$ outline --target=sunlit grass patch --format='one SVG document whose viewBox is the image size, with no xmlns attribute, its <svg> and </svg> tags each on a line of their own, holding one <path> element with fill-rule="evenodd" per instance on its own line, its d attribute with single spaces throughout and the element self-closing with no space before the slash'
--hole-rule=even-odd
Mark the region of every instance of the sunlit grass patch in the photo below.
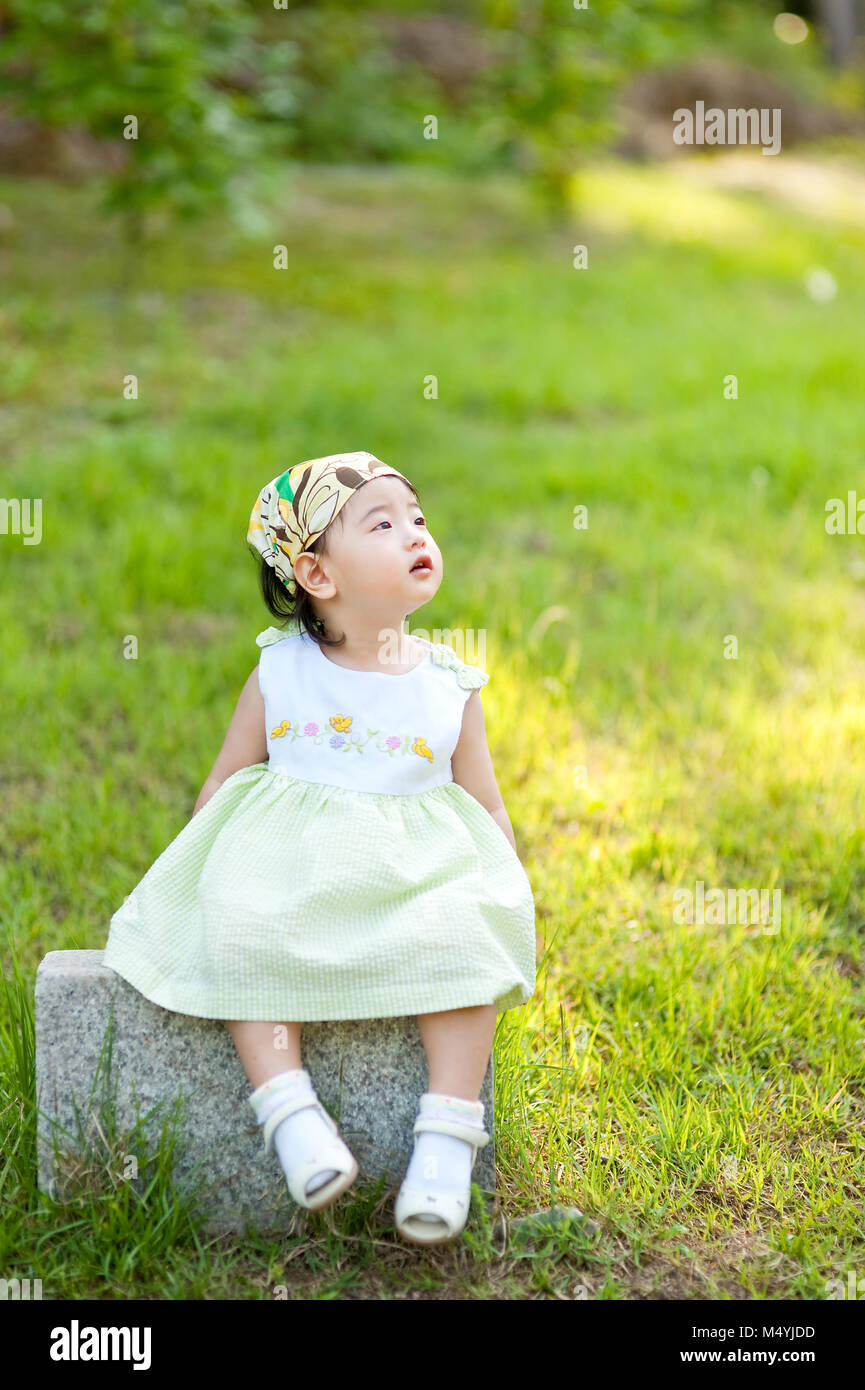
<svg viewBox="0 0 865 1390">
<path fill-rule="evenodd" d="M 536 898 L 539 972 L 535 998 L 501 1018 L 495 1042 L 500 1213 L 510 1220 L 554 1201 L 583 1208 L 603 1227 L 599 1241 L 571 1231 L 510 1259 L 497 1221 L 476 1207 L 468 1245 L 419 1258 L 381 1228 L 382 1212 L 362 1199 L 280 1241 L 173 1245 L 169 1277 L 123 1275 L 106 1224 L 55 1251 L 33 1191 L 25 1097 L 32 1069 L 27 994 L 5 1002 L 3 1121 L 21 1144 L 3 1170 L 5 1263 L 50 1272 L 56 1296 L 271 1296 L 274 1280 L 326 1296 L 566 1296 L 582 1281 L 592 1297 L 824 1297 L 824 1282 L 861 1258 L 862 974 L 865 868 L 860 781 L 865 643 L 862 537 L 826 534 L 825 501 L 856 487 L 862 470 L 865 280 L 854 227 L 796 216 L 764 195 L 703 188 L 672 171 L 607 166 L 581 173 L 572 226 L 540 229 L 518 186 L 345 170 L 303 171 L 297 208 L 275 181 L 271 224 L 260 245 L 217 224 L 155 242 L 125 293 L 122 249 L 105 226 L 94 258 L 90 191 L 4 181 L 0 195 L 15 213 L 0 242 L 9 288 L 0 325 L 6 399 L 0 417 L 6 494 L 44 498 L 44 542 L 0 536 L 3 828 L 0 905 L 29 978 L 46 950 L 104 946 L 109 915 L 188 819 L 268 623 L 242 536 L 256 490 L 289 462 L 342 448 L 368 448 L 413 477 L 444 558 L 444 585 L 408 627 L 485 636 L 483 705 L 497 776 Z M 781 930 L 749 922 L 676 922 L 673 892 L 701 881 L 711 889 L 781 888 Z M 813 264 L 832 270 L 837 295 L 816 303 L 802 278 Z M 271 268 L 275 241 L 291 246 L 291 271 L 281 278 Z M 125 372 L 139 375 L 139 400 L 122 399 Z M 589 269 L 572 269 L 573 244 L 585 241 Z M 139 638 L 137 661 L 121 656 L 127 634 Z M 738 397 L 723 396 L 727 374 L 738 376 Z"/>
</svg>

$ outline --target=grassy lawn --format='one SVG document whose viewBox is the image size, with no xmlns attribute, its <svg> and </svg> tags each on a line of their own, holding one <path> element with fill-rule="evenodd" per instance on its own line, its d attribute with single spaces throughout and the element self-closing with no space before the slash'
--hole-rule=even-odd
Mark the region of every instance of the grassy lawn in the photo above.
<svg viewBox="0 0 865 1390">
<path fill-rule="evenodd" d="M 131 267 L 117 230 L 98 215 L 96 189 L 0 180 L 0 357 L 3 496 L 43 498 L 42 543 L 0 535 L 0 667 L 5 1005 L 0 1014 L 0 1275 L 43 1278 L 43 1298 L 272 1298 L 277 1284 L 304 1298 L 575 1298 L 825 1298 L 825 1281 L 862 1267 L 863 1095 L 862 997 L 865 854 L 860 768 L 865 719 L 865 541 L 825 532 L 825 502 L 861 487 L 865 408 L 865 222 L 792 209 L 770 195 L 607 166 L 580 176 L 570 223 L 542 225 L 516 181 L 467 182 L 417 170 L 285 169 L 267 180 L 265 221 L 240 233 L 219 219 L 172 232 Z M 148 1199 L 93 1167 L 72 1208 L 35 1193 L 32 980 L 46 950 L 103 947 L 111 914 L 189 817 L 268 623 L 243 535 L 259 486 L 294 460 L 366 448 L 412 477 L 445 560 L 444 584 L 410 627 L 481 631 L 490 683 L 482 693 L 493 760 L 537 904 L 539 975 L 533 1001 L 501 1016 L 495 1043 L 499 1205 L 477 1204 L 463 1238 L 426 1254 L 396 1237 L 387 1205 L 349 1194 L 322 1216 L 301 1213 L 289 1238 L 202 1239 L 154 1158 Z M 709 890 L 780 889 L 781 922 L 682 923 L 673 893 L 701 881 Z M 578 1206 L 601 1226 L 507 1242 L 501 1222 L 554 1203 Z M 835 277 L 835 298 L 811 299 L 803 277 L 816 266 Z M 289 270 L 272 269 L 274 244 L 287 245 Z M 126 374 L 139 377 L 139 400 L 122 399 Z M 572 268 L 574 245 L 588 246 L 588 269 Z M 138 660 L 123 660 L 125 635 L 138 636 Z"/>
</svg>

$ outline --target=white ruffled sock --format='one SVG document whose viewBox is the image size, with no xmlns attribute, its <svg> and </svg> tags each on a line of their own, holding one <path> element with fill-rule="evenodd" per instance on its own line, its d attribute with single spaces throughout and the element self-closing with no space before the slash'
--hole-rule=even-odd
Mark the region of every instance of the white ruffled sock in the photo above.
<svg viewBox="0 0 865 1390">
<path fill-rule="evenodd" d="M 469 1142 L 450 1135 L 432 1131 L 421 1131 L 415 1138 L 415 1145 L 405 1176 L 405 1181 L 434 1192 L 464 1192 L 469 1185 L 475 1149 Z M 420 1116 L 455 1120 L 483 1130 L 484 1104 L 438 1093 L 426 1093 L 420 1098 L 419 1111 Z M 416 1218 L 431 1223 L 439 1222 L 439 1217 L 423 1213 Z"/>
<path fill-rule="evenodd" d="M 313 1156 L 325 1144 L 333 1141 L 334 1136 L 319 1113 L 311 1108 L 304 1108 L 286 1117 L 277 1127 L 273 1135 L 273 1145 L 278 1155 L 286 1177 L 297 1164 Z M 258 1087 L 249 1098 L 259 1123 L 263 1125 L 271 1113 L 284 1102 L 307 1094 L 314 1100 L 316 1094 L 307 1070 L 302 1068 L 280 1073 Z M 336 1170 L 323 1170 L 307 1180 L 305 1191 L 308 1196 L 336 1176 Z"/>
</svg>

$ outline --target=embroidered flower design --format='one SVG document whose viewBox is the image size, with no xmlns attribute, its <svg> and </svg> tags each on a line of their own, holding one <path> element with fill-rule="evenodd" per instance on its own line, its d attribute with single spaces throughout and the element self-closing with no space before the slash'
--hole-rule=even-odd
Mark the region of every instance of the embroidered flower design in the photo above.
<svg viewBox="0 0 865 1390">
<path fill-rule="evenodd" d="M 383 742 L 376 739 L 380 731 L 372 728 L 367 729 L 367 739 L 362 739 L 352 728 L 354 716 L 331 716 L 328 723 L 337 731 L 327 740 L 330 747 L 347 753 L 353 750 L 362 754 L 366 744 L 375 741 L 375 747 L 391 757 L 401 750 L 404 755 L 410 751 L 428 759 L 430 763 L 434 764 L 434 755 L 423 735 L 417 735 L 412 743 L 409 736 L 389 735 Z M 320 744 L 326 731 L 313 721 L 309 721 L 301 728 L 300 723 L 285 719 L 271 731 L 271 738 L 283 737 L 290 734 L 293 739 L 307 737 Z"/>
</svg>

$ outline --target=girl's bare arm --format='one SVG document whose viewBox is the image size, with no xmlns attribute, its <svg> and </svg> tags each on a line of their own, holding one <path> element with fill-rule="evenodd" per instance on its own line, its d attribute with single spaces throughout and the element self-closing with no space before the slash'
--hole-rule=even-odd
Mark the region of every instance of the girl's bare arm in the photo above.
<svg viewBox="0 0 865 1390">
<path fill-rule="evenodd" d="M 256 666 L 243 687 L 221 749 L 196 801 L 193 814 L 197 813 L 226 779 L 242 768 L 268 759 L 264 702 L 261 694 Z"/>
<path fill-rule="evenodd" d="M 460 737 L 451 759 L 454 780 L 487 809 L 516 851 L 514 833 L 497 783 L 486 737 L 484 717 L 479 691 L 474 689 L 465 704 Z"/>
</svg>

